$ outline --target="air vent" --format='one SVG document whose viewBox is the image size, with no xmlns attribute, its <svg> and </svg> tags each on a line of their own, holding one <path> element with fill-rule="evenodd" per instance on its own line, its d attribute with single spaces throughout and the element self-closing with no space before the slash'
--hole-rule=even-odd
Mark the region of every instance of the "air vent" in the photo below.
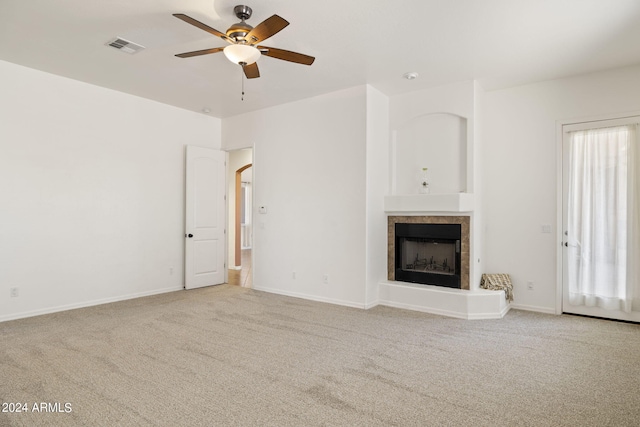
<svg viewBox="0 0 640 427">
<path fill-rule="evenodd" d="M 110 46 L 130 54 L 133 54 L 146 48 L 143 46 L 119 37 L 118 37 L 107 44 Z"/>
</svg>

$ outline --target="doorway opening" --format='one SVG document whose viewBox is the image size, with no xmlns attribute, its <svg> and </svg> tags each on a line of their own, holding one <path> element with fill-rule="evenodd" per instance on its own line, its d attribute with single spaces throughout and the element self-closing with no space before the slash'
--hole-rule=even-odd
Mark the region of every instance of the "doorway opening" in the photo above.
<svg viewBox="0 0 640 427">
<path fill-rule="evenodd" d="M 253 241 L 252 224 L 253 176 L 252 149 L 243 149 L 229 152 L 229 187 L 228 191 L 229 197 L 229 224 L 228 243 L 229 251 L 228 258 L 229 262 L 228 277 L 228 283 L 245 287 L 251 287 L 252 269 L 252 251 Z"/>
</svg>

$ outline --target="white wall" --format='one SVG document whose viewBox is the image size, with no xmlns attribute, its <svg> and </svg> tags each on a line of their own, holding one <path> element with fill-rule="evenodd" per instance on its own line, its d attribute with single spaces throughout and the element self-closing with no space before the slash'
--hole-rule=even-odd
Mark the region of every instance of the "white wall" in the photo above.
<svg viewBox="0 0 640 427">
<path fill-rule="evenodd" d="M 467 147 L 468 151 L 467 156 L 469 160 L 469 169 L 468 173 L 472 176 L 472 180 L 474 191 L 474 202 L 476 208 L 473 213 L 471 226 L 474 231 L 471 237 L 471 245 L 473 248 L 473 252 L 470 262 L 472 268 L 470 274 L 471 288 L 479 288 L 482 274 L 485 273 L 486 242 L 485 233 L 486 228 L 484 204 L 484 188 L 483 184 L 484 180 L 485 160 L 484 137 L 484 116 L 483 112 L 486 107 L 485 97 L 486 93 L 478 82 L 474 82 L 474 114 L 473 127 L 474 141 L 472 147 Z"/>
<path fill-rule="evenodd" d="M 395 131 L 395 195 L 421 194 L 421 186 L 419 182 L 420 171 L 426 167 L 430 194 L 441 194 L 466 192 L 467 178 L 467 120 L 457 115 L 446 113 L 431 113 L 415 117 Z"/>
<path fill-rule="evenodd" d="M 485 259 L 487 272 L 509 273 L 514 281 L 515 307 L 555 313 L 557 306 L 557 278 L 556 264 L 562 229 L 557 231 L 557 191 L 558 185 L 556 124 L 558 120 L 591 118 L 603 115 L 608 116 L 640 111 L 640 67 L 635 66 L 601 73 L 539 83 L 486 93 L 483 144 L 484 213 L 487 227 L 485 238 Z M 541 234 L 542 224 L 552 225 L 553 234 Z M 527 290 L 527 281 L 534 282 L 534 290 Z"/>
<path fill-rule="evenodd" d="M 473 176 L 469 174 L 469 170 L 461 171 L 462 167 L 454 156 L 461 149 L 472 149 L 474 142 L 474 109 L 475 85 L 474 81 L 464 81 L 394 96 L 391 99 L 390 122 L 391 130 L 397 132 L 400 137 L 402 132 L 408 132 L 410 138 L 423 138 L 424 150 L 428 152 L 435 151 L 438 145 L 443 143 L 433 139 L 445 138 L 450 147 L 443 147 L 442 155 L 438 154 L 438 158 L 434 159 L 422 159 L 421 167 L 428 167 L 432 169 L 430 179 L 440 182 L 441 192 L 455 192 L 462 190 L 470 193 L 474 193 Z M 411 135 L 411 131 L 423 131 L 426 126 L 432 131 L 435 125 L 437 133 L 426 135 Z M 443 156 L 452 163 L 451 167 L 440 169 L 437 163 L 442 161 Z M 399 182 L 398 194 L 402 194 L 408 184 Z M 455 191 L 443 182 L 448 180 L 454 181 Z M 456 116 L 466 119 L 466 128 L 461 124 Z M 458 134 L 466 129 L 466 140 L 462 141 L 464 137 Z M 446 119 L 452 119 L 454 123 L 446 123 Z M 464 161 L 468 160 L 464 152 Z M 468 182 L 459 182 L 464 179 Z"/>
<path fill-rule="evenodd" d="M 367 85 L 366 154 L 366 239 L 365 247 L 366 253 L 366 286 L 365 305 L 369 307 L 377 304 L 379 297 L 378 284 L 387 279 L 387 219 L 384 209 L 384 196 L 389 195 L 389 140 L 390 136 L 389 123 L 389 99 L 382 93 Z"/>
<path fill-rule="evenodd" d="M 254 239 L 253 288 L 261 290 L 360 307 L 364 307 L 366 287 L 366 193 L 367 105 L 366 88 L 361 86 L 222 120 L 222 139 L 225 150 L 254 146 Z M 260 206 L 266 207 L 267 214 L 257 213 Z M 328 283 L 323 283 L 323 274 L 328 274 Z"/>
<path fill-rule="evenodd" d="M 0 276 L 0 321 L 68 308 L 180 289 L 183 285 L 184 207 L 184 145 L 188 144 L 220 148 L 220 120 L 132 96 L 0 61 Z M 19 298 L 9 298 L 11 287 L 19 287 Z"/>
<path fill-rule="evenodd" d="M 465 82 L 397 96 L 389 100 L 375 89 L 363 86 L 222 120 L 217 119 L 0 61 L 0 302 L 0 320 L 183 288 L 184 144 L 221 148 L 221 135 L 226 150 L 255 146 L 254 254 L 254 286 L 259 289 L 361 307 L 375 303 L 377 276 L 385 275 L 386 241 L 378 227 L 384 223 L 381 196 L 388 193 L 386 134 L 410 118 L 429 112 L 450 112 L 475 119 L 467 124 L 474 139 L 469 154 L 476 161 L 467 177 L 480 199 L 486 229 L 477 229 L 474 262 L 485 251 L 473 277 L 482 272 L 509 272 L 515 282 L 515 307 L 554 312 L 557 305 L 556 263 L 561 231 L 556 229 L 557 152 L 556 121 L 640 112 L 640 66 L 484 93 L 474 82 Z M 540 233 L 543 223 L 553 225 L 553 234 Z M 20 297 L 9 298 L 11 287 L 19 287 Z M 257 214 L 258 206 L 267 206 L 268 214 Z M 527 280 L 535 283 L 532 292 L 526 289 Z M 324 285 L 322 275 L 329 275 L 329 283 Z"/>
</svg>

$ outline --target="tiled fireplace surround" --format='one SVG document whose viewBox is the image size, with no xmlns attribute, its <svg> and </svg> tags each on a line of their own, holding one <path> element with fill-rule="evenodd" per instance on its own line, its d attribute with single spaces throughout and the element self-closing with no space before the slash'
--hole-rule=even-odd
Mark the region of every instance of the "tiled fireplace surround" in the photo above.
<svg viewBox="0 0 640 427">
<path fill-rule="evenodd" d="M 470 290 L 470 271 L 469 267 L 470 255 L 470 216 L 388 216 L 388 280 L 395 281 L 395 262 L 396 264 L 395 256 L 396 252 L 395 247 L 396 236 L 395 232 L 396 224 L 400 223 L 413 224 L 457 224 L 461 225 L 461 274 L 461 289 Z"/>
</svg>

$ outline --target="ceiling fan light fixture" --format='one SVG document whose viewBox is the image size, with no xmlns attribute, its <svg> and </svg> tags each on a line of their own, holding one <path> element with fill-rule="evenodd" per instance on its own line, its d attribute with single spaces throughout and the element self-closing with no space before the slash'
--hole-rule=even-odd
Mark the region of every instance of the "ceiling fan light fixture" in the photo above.
<svg viewBox="0 0 640 427">
<path fill-rule="evenodd" d="M 273 48 L 259 45 L 265 40 L 275 35 L 289 25 L 288 21 L 275 14 L 253 27 L 245 22 L 251 15 L 251 8 L 241 5 L 234 7 L 234 12 L 241 22 L 234 24 L 224 33 L 186 15 L 181 13 L 175 13 L 173 16 L 232 44 L 226 47 L 218 47 L 177 54 L 175 56 L 181 58 L 188 58 L 203 55 L 213 54 L 223 51 L 225 55 L 232 63 L 241 65 L 243 72 L 247 79 L 252 79 L 260 77 L 257 61 L 262 55 L 276 59 L 304 65 L 312 65 L 315 59 L 311 56 L 282 49 Z"/>
<path fill-rule="evenodd" d="M 260 50 L 253 46 L 240 44 L 234 44 L 225 47 L 224 52 L 225 56 L 232 62 L 236 64 L 244 63 L 247 65 L 255 63 L 259 58 L 261 54 Z"/>
</svg>

